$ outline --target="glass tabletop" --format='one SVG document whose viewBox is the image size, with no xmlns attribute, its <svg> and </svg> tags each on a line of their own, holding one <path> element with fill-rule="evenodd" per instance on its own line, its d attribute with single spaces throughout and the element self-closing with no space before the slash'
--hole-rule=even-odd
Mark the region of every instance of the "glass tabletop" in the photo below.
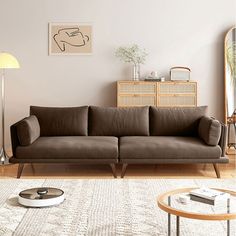
<svg viewBox="0 0 236 236">
<path fill-rule="evenodd" d="M 220 189 L 215 189 L 230 194 L 229 199 L 216 200 L 214 206 L 208 203 L 204 203 L 194 200 L 190 200 L 190 191 L 198 188 L 187 188 L 185 189 L 177 189 L 163 194 L 158 197 L 158 206 L 163 210 L 171 214 L 188 218 L 208 220 L 217 220 L 236 219 L 236 192 L 230 190 Z"/>
</svg>

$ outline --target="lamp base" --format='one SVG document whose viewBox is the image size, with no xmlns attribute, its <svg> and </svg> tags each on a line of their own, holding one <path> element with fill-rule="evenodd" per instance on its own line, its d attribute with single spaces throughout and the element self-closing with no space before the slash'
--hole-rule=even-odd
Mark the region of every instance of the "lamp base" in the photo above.
<svg viewBox="0 0 236 236">
<path fill-rule="evenodd" d="M 5 148 L 1 148 L 0 153 L 0 165 L 5 165 L 9 164 L 9 157 L 4 149 Z"/>
</svg>

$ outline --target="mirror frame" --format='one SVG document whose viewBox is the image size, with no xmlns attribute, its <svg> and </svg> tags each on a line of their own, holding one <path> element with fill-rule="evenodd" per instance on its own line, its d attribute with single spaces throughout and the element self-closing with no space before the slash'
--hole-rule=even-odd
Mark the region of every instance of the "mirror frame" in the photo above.
<svg viewBox="0 0 236 236">
<path fill-rule="evenodd" d="M 228 117 L 229 117 L 227 113 L 228 108 L 227 99 L 226 79 L 227 75 L 226 77 L 227 70 L 226 72 L 227 60 L 227 56 L 226 52 L 227 48 L 226 46 L 227 42 L 226 42 L 228 35 L 229 37 L 230 31 L 231 33 L 234 29 L 236 32 L 236 25 L 232 27 L 226 32 L 224 40 L 224 120 L 225 124 L 228 124 Z M 235 108 L 236 110 L 236 107 Z"/>
</svg>

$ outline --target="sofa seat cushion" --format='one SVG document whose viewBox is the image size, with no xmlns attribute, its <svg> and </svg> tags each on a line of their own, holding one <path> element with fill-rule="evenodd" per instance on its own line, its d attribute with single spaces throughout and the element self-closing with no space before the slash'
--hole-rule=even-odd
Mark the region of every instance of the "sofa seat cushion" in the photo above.
<svg viewBox="0 0 236 236">
<path fill-rule="evenodd" d="M 130 137 L 120 137 L 120 158 L 123 159 L 187 159 L 216 158 L 220 158 L 221 154 L 221 148 L 218 146 L 208 146 L 205 142 L 200 139 L 196 137 L 185 137 L 175 136 L 171 137 L 165 136 L 155 136 L 143 137 L 139 136 L 135 137 L 134 136 Z"/>
<path fill-rule="evenodd" d="M 47 159 L 68 159 L 78 158 L 82 159 L 86 158 L 103 159 L 107 159 L 118 158 L 118 139 L 115 137 L 110 137 L 76 136 L 72 136 L 70 137 L 41 137 L 37 139 L 34 143 L 28 146 L 18 146 L 16 149 L 16 158 L 29 159 L 38 159 L 42 158 Z"/>
</svg>

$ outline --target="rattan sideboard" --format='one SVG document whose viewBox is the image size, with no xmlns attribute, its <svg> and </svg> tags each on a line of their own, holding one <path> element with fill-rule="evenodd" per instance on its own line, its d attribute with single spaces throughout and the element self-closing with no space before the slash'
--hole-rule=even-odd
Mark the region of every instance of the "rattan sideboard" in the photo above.
<svg viewBox="0 0 236 236">
<path fill-rule="evenodd" d="M 197 106 L 197 82 L 191 81 L 192 82 L 182 81 L 173 81 L 157 82 L 135 81 L 117 81 L 117 106 L 120 107 L 148 106 L 169 107 L 193 107 Z"/>
</svg>

